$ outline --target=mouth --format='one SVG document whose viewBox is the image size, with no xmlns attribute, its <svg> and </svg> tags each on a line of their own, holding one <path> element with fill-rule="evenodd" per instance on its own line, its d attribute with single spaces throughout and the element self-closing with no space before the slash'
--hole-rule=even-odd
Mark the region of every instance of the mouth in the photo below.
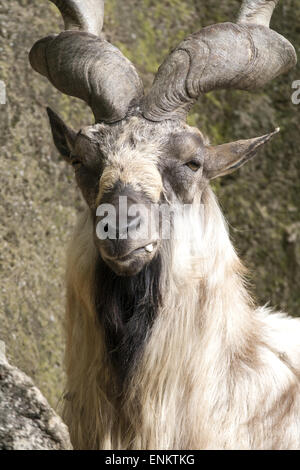
<svg viewBox="0 0 300 470">
<path fill-rule="evenodd" d="M 155 241 L 139 247 L 132 250 L 124 255 L 120 256 L 110 256 L 105 253 L 102 253 L 102 257 L 104 261 L 117 275 L 122 276 L 132 276 L 138 274 L 143 268 L 146 265 L 152 261 L 157 251 L 159 242 Z"/>
<path fill-rule="evenodd" d="M 148 255 L 148 256 L 153 254 L 157 248 L 158 244 L 157 240 L 154 242 L 148 243 L 148 244 L 137 248 L 133 250 L 132 250 L 125 255 L 119 256 L 115 256 L 113 257 L 105 254 L 105 259 L 116 262 L 120 263 L 125 262 L 135 257 L 140 255 L 143 256 Z"/>
</svg>

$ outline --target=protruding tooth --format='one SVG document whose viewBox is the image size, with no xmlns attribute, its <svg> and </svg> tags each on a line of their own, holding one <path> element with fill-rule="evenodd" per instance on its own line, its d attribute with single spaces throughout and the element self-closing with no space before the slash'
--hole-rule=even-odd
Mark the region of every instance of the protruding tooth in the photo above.
<svg viewBox="0 0 300 470">
<path fill-rule="evenodd" d="M 153 250 L 154 249 L 153 244 L 150 244 L 146 246 L 145 249 L 147 252 L 151 253 Z"/>
</svg>

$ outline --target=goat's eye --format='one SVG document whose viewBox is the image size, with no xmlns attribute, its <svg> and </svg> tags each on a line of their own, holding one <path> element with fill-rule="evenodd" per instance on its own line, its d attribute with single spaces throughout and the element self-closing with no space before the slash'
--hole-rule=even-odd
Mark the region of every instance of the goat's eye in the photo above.
<svg viewBox="0 0 300 470">
<path fill-rule="evenodd" d="M 82 162 L 78 159 L 74 159 L 71 164 L 72 164 L 72 165 L 75 170 L 79 169 L 82 165 Z"/>
<path fill-rule="evenodd" d="M 200 167 L 201 166 L 199 162 L 195 161 L 190 161 L 185 164 L 188 168 L 194 172 L 198 171 Z"/>
</svg>

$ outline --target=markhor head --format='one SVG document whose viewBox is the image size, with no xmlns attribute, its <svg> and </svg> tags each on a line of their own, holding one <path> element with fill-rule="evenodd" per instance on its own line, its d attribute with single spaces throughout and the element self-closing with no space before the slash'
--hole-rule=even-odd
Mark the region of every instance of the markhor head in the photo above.
<svg viewBox="0 0 300 470">
<path fill-rule="evenodd" d="M 94 241 L 104 262 L 118 275 L 129 276 L 137 274 L 157 256 L 163 245 L 161 211 L 152 211 L 153 207 L 181 208 L 187 205 L 200 206 L 202 193 L 212 179 L 230 173 L 248 161 L 279 129 L 263 136 L 215 146 L 210 145 L 199 130 L 185 124 L 188 113 L 201 94 L 217 89 L 253 90 L 262 86 L 277 76 L 288 71 L 297 62 L 293 46 L 283 37 L 268 27 L 277 0 L 244 0 L 237 23 L 223 23 L 207 27 L 185 39 L 166 59 L 159 69 L 149 93 L 145 96 L 142 83 L 134 67 L 119 50 L 100 37 L 103 23 L 104 0 L 51 0 L 61 10 L 66 30 L 58 35 L 51 35 L 37 42 L 30 51 L 30 61 L 33 68 L 46 77 L 60 92 L 83 99 L 92 109 L 96 123 L 77 132 L 69 128 L 52 110 L 48 110 L 55 145 L 65 160 L 74 167 L 76 181 L 91 212 L 95 224 Z M 116 219 L 110 218 L 99 207 L 112 207 Z M 110 237 L 98 237 L 99 231 L 115 234 Z M 122 204 L 126 200 L 125 216 Z"/>
</svg>

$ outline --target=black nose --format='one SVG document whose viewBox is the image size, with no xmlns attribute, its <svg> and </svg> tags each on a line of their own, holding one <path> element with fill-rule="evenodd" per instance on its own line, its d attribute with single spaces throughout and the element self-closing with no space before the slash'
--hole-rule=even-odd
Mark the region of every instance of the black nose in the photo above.
<svg viewBox="0 0 300 470">
<path fill-rule="evenodd" d="M 126 239 L 130 237 L 130 233 L 139 229 L 141 222 L 141 217 L 139 213 L 133 216 L 126 214 L 119 214 L 119 208 L 116 211 L 116 220 L 111 222 L 107 223 L 104 229 L 105 232 L 115 234 L 115 239 Z"/>
<path fill-rule="evenodd" d="M 102 209 L 98 213 L 98 220 L 96 217 L 96 235 L 102 252 L 107 258 L 122 257 L 126 256 L 129 252 L 133 251 L 142 245 L 142 241 L 146 243 L 151 236 L 151 209 L 149 200 L 144 195 L 129 188 L 121 188 L 117 187 L 111 192 L 106 193 L 101 201 Z"/>
</svg>

